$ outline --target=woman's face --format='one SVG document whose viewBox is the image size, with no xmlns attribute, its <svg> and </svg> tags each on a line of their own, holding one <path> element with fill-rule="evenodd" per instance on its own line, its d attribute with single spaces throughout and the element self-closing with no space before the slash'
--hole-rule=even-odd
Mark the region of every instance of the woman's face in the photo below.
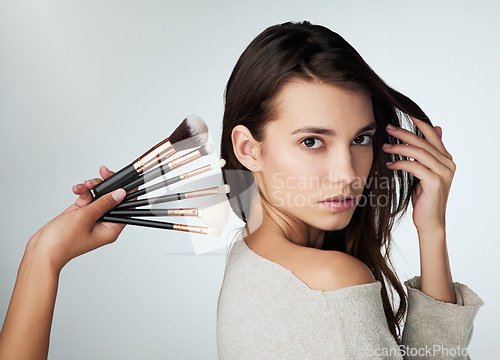
<svg viewBox="0 0 500 360">
<path fill-rule="evenodd" d="M 263 150 L 255 175 L 261 192 L 281 216 L 293 222 L 299 221 L 322 230 L 336 230 L 344 228 L 349 222 L 362 194 L 373 160 L 372 138 L 376 128 L 370 95 L 364 90 L 349 90 L 324 83 L 295 80 L 283 86 L 276 99 L 277 118 L 266 125 L 264 140 L 262 144 Z M 330 199 L 331 197 L 350 197 L 350 200 Z"/>
</svg>

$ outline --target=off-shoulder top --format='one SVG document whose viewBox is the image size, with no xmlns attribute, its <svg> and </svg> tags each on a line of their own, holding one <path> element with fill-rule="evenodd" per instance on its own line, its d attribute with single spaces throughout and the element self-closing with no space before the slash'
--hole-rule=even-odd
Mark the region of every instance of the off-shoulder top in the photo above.
<svg viewBox="0 0 500 360">
<path fill-rule="evenodd" d="M 452 304 L 436 300 L 420 291 L 420 277 L 415 277 L 405 282 L 408 293 L 408 309 L 401 344 L 397 344 L 388 327 L 383 307 L 380 281 L 329 291 L 311 289 L 288 269 L 250 250 L 240 233 L 228 256 L 222 287 L 219 295 L 217 313 L 217 346 L 220 360 L 236 360 L 281 359 L 285 360 L 332 359 L 468 359 L 467 347 L 472 335 L 474 318 L 483 301 L 466 285 L 454 282 L 457 304 Z"/>
</svg>

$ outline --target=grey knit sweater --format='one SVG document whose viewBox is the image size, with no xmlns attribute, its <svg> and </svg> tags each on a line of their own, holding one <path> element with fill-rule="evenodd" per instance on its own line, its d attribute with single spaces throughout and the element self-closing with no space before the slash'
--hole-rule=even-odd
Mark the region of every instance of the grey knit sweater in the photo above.
<svg viewBox="0 0 500 360">
<path fill-rule="evenodd" d="M 257 254 L 247 246 L 240 233 L 231 249 L 226 266 L 223 283 L 219 296 L 217 314 L 217 341 L 220 360 L 264 360 L 356 359 L 468 359 L 467 348 L 471 338 L 474 318 L 483 301 L 465 285 L 454 282 L 457 304 L 438 301 L 420 291 L 420 277 L 415 277 L 405 282 L 408 293 L 408 310 L 401 343 L 399 347 L 391 334 L 384 314 L 380 281 L 331 291 L 312 290 L 288 269 Z"/>
</svg>

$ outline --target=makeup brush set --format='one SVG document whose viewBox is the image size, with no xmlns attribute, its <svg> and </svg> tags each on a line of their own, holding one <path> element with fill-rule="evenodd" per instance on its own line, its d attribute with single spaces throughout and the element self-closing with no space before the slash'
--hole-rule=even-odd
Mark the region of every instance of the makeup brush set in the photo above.
<svg viewBox="0 0 500 360">
<path fill-rule="evenodd" d="M 228 216 L 228 207 L 226 195 L 229 191 L 229 185 L 225 184 L 218 186 L 182 192 L 173 193 L 167 189 L 171 185 L 213 170 L 221 168 L 225 165 L 225 160 L 221 158 L 217 161 L 183 173 L 164 179 L 170 172 L 214 152 L 213 145 L 207 142 L 208 138 L 208 129 L 203 120 L 194 115 L 190 115 L 175 129 L 169 137 L 156 145 L 133 162 L 94 187 L 94 200 L 105 194 L 120 188 L 126 189 L 127 194 L 124 200 L 112 210 L 103 216 L 100 220 L 105 221 L 140 226 L 197 233 L 218 236 L 224 226 Z M 144 217 L 173 217 L 176 216 L 199 217 L 207 226 L 198 226 L 144 219 Z M 181 200 L 205 196 L 213 195 L 197 207 L 185 208 L 163 208 L 155 205 Z M 145 196 L 159 189 L 167 190 L 166 194 L 149 198 Z M 192 150 L 171 160 L 174 156 L 188 150 Z M 153 184 L 151 182 L 158 178 L 162 180 Z M 152 208 L 140 208 L 151 204 Z"/>
</svg>

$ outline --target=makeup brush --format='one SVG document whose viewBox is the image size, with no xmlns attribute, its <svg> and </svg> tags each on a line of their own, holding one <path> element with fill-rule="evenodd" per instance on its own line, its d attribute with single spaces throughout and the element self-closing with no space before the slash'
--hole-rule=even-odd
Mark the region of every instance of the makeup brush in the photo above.
<svg viewBox="0 0 500 360">
<path fill-rule="evenodd" d="M 155 221 L 150 220 L 138 219 L 123 217 L 119 217 L 106 215 L 101 218 L 102 221 L 104 221 L 132 225 L 155 228 L 180 231 L 191 232 L 213 236 L 219 236 L 221 232 L 221 229 L 216 227 L 204 227 L 172 223 Z"/>
<path fill-rule="evenodd" d="M 131 216 L 135 217 L 172 216 L 179 216 L 198 217 L 207 225 L 221 228 L 223 227 L 228 217 L 228 206 L 227 197 L 224 195 L 215 195 L 205 201 L 197 208 L 186 208 L 164 209 L 135 209 L 113 210 L 109 212 L 109 216 L 127 217 Z"/>
<path fill-rule="evenodd" d="M 182 122 L 169 137 L 156 145 L 141 156 L 131 164 L 122 169 L 94 187 L 94 200 L 99 197 L 131 182 L 138 178 L 141 174 L 157 165 L 177 152 L 205 144 L 208 139 L 208 129 L 203 120 L 195 115 L 190 115 L 182 121 Z"/>
<path fill-rule="evenodd" d="M 190 198 L 202 196 L 224 194 L 229 193 L 230 189 L 229 185 L 225 184 L 225 185 L 214 187 L 198 190 L 190 191 L 182 193 L 169 194 L 157 197 L 145 199 L 130 201 L 118 205 L 113 209 L 125 209 L 133 207 L 138 207 L 147 205 L 151 205 Z"/>
<path fill-rule="evenodd" d="M 122 203 L 135 198 L 164 187 L 166 187 L 175 183 L 195 176 L 206 172 L 215 169 L 222 168 L 226 162 L 223 158 L 213 163 L 185 173 L 179 175 L 166 180 L 144 188 L 131 193 L 127 194 Z M 132 189 L 137 187 L 137 185 L 133 184 L 124 188 L 127 192 L 129 187 Z"/>
<path fill-rule="evenodd" d="M 187 164 L 203 156 L 213 153 L 214 148 L 212 144 L 208 143 L 189 153 L 170 161 L 166 164 L 156 168 L 150 170 L 144 173 L 142 176 L 123 187 L 127 192 L 133 189 L 138 187 L 143 184 L 159 177 L 166 174 L 172 170 Z"/>
</svg>

